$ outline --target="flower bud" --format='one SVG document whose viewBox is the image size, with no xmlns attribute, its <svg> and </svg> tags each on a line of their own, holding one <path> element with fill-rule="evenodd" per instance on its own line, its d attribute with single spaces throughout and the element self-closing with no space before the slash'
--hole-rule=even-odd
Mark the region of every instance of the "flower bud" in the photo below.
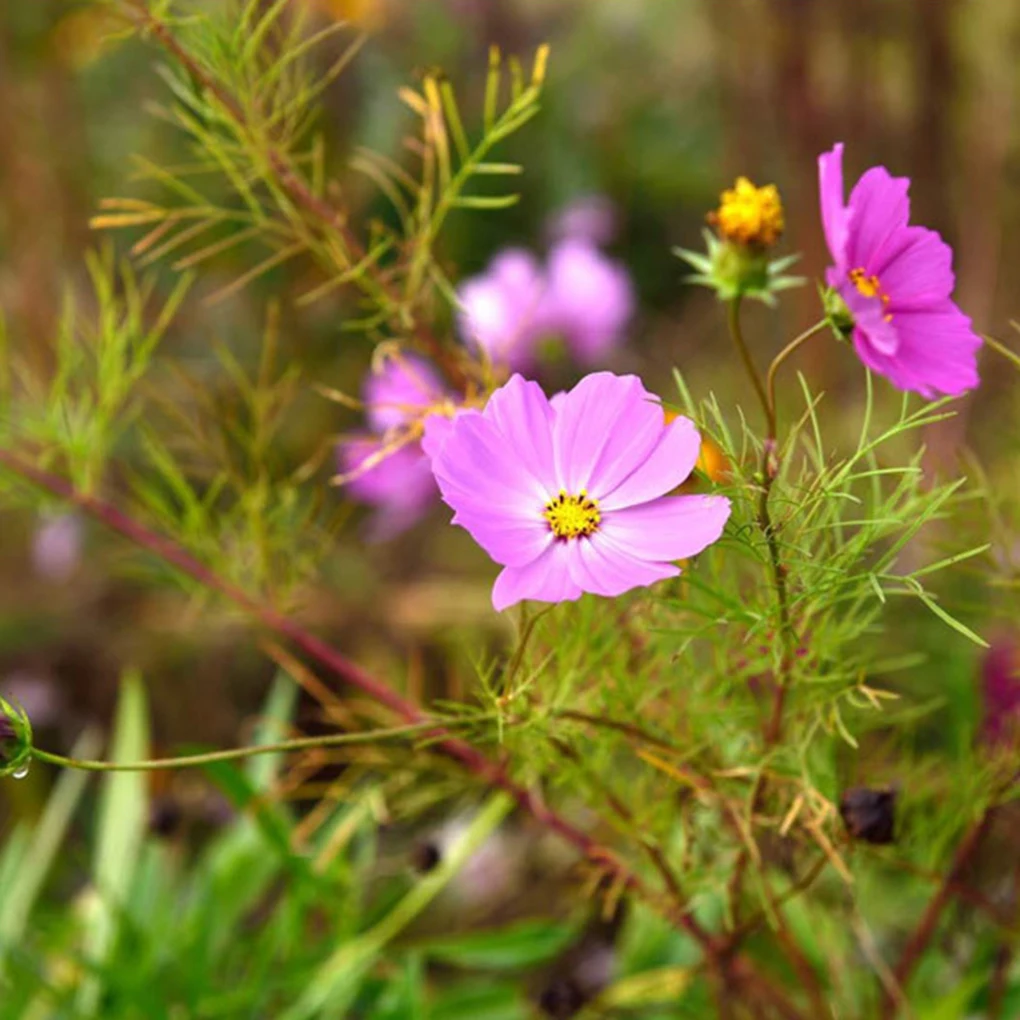
<svg viewBox="0 0 1020 1020">
<path fill-rule="evenodd" d="M 27 715 L 2 697 L 0 697 L 0 777 L 11 775 L 18 777 L 26 773 L 32 752 L 32 728 Z"/>
<path fill-rule="evenodd" d="M 673 251 L 698 271 L 688 281 L 713 288 L 721 300 L 730 301 L 743 297 L 751 297 L 773 305 L 775 293 L 802 284 L 802 278 L 783 275 L 796 260 L 797 255 L 771 260 L 767 255 L 781 237 L 785 224 L 782 202 L 774 184 L 759 188 L 742 176 L 732 189 L 723 191 L 718 209 L 708 215 L 708 222 L 716 228 L 716 233 L 705 231 L 707 253 L 702 254 L 680 249 Z"/>
</svg>

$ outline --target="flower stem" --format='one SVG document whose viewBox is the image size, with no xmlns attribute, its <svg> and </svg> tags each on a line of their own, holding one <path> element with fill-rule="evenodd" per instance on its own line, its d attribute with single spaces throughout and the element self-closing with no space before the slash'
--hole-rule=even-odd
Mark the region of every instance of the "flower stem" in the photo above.
<svg viewBox="0 0 1020 1020">
<path fill-rule="evenodd" d="M 293 739 L 267 744 L 161 759 L 152 759 L 135 762 L 113 762 L 98 760 L 84 760 L 67 757 L 33 747 L 31 754 L 34 760 L 80 771 L 97 772 L 145 772 L 181 769 L 239 760 L 270 753 L 283 753 L 356 744 L 409 735 L 428 730 L 434 730 L 437 724 L 433 720 L 419 723 L 359 733 L 345 733 Z"/>
<path fill-rule="evenodd" d="M 770 438 L 775 439 L 776 425 L 777 421 L 775 393 L 775 381 L 779 369 L 786 360 L 801 347 L 800 346 L 827 326 L 827 320 L 823 319 L 803 332 L 783 348 L 773 360 L 768 370 L 766 385 L 768 406 L 771 419 L 771 433 Z"/>
<path fill-rule="evenodd" d="M 728 319 L 729 331 L 741 357 L 748 375 L 753 385 L 766 417 L 769 436 L 774 436 L 775 430 L 775 416 L 764 386 L 745 340 L 740 323 L 741 298 L 737 296 L 728 303 Z"/>
<path fill-rule="evenodd" d="M 781 737 L 783 712 L 796 641 L 790 614 L 785 567 L 782 563 L 776 529 L 771 517 L 769 502 L 772 486 L 778 469 L 775 462 L 776 448 L 776 418 L 774 405 L 757 372 L 744 339 L 740 323 L 740 298 L 730 301 L 728 319 L 732 338 L 740 353 L 764 408 L 767 422 L 767 436 L 762 448 L 761 471 L 761 488 L 757 515 L 759 527 L 765 537 L 768 549 L 772 578 L 778 609 L 783 648 L 772 711 L 765 729 L 764 737 L 767 747 L 776 744 Z M 787 346 L 773 362 L 770 372 L 770 380 L 773 384 L 777 365 L 820 327 L 816 326 Z"/>
<path fill-rule="evenodd" d="M 1015 368 L 1020 369 L 1020 355 L 1013 351 L 1008 346 L 998 339 L 987 334 L 982 334 L 982 338 L 988 346 L 1011 362 Z"/>
</svg>

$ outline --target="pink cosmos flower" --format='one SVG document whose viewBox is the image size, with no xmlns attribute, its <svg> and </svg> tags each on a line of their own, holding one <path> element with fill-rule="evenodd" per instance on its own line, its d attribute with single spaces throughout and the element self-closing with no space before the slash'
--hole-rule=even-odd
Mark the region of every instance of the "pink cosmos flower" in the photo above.
<svg viewBox="0 0 1020 1020">
<path fill-rule="evenodd" d="M 1013 636 L 1002 636 L 992 642 L 982 662 L 983 700 L 983 717 L 981 735 L 983 742 L 991 746 L 1004 746 L 1020 738 L 1020 648 Z"/>
<path fill-rule="evenodd" d="M 483 411 L 466 411 L 449 423 L 427 422 L 425 443 L 443 499 L 455 510 L 453 522 L 465 528 L 503 569 L 493 586 L 492 601 L 498 611 L 525 599 L 552 602 L 577 599 L 584 591 L 610 597 L 681 573 L 675 561 L 696 554 L 718 539 L 731 510 L 727 498 L 716 496 L 665 496 L 689 476 L 697 459 L 701 442 L 692 421 L 681 417 L 666 425 L 662 407 L 636 377 L 596 372 L 552 403 L 538 385 L 517 375 L 493 394 Z"/>
<path fill-rule="evenodd" d="M 575 358 L 581 363 L 589 366 L 600 364 L 620 341 L 634 310 L 634 296 L 630 278 L 622 266 L 607 257 L 589 240 L 571 236 L 557 244 L 550 253 L 547 267 L 548 280 L 542 304 L 541 322 L 547 332 L 562 335 Z"/>
<path fill-rule="evenodd" d="M 951 299 L 954 282 L 951 250 L 934 230 L 909 225 L 908 178 L 893 178 L 884 167 L 872 167 L 860 178 L 844 205 L 842 162 L 843 144 L 819 157 L 821 212 L 826 240 L 835 265 L 828 270 L 827 282 L 842 298 L 854 319 L 853 344 L 862 362 L 901 389 L 917 392 L 930 399 L 937 394 L 958 395 L 978 385 L 976 353 L 981 343 L 970 322 Z"/>
<path fill-rule="evenodd" d="M 402 353 L 385 361 L 380 370 L 369 375 L 364 386 L 366 413 L 371 432 L 351 436 L 340 441 L 336 449 L 338 470 L 349 479 L 344 483 L 347 492 L 353 499 L 378 509 L 369 534 L 378 541 L 390 538 L 407 529 L 426 513 L 438 496 L 438 490 L 419 438 L 413 432 L 429 410 L 449 399 L 448 391 L 431 365 L 424 358 Z"/>
<path fill-rule="evenodd" d="M 536 344 L 544 329 L 539 319 L 545 282 L 540 266 L 529 252 L 518 249 L 509 249 L 494 258 L 486 272 L 464 282 L 458 290 L 460 332 L 465 341 L 483 352 L 494 362 L 506 365 L 514 370 L 525 370 L 534 364 Z"/>
<path fill-rule="evenodd" d="M 343 487 L 352 499 L 377 509 L 368 531 L 372 539 L 383 541 L 401 533 L 418 521 L 436 501 L 439 494 L 428 459 L 423 453 L 419 441 L 413 440 L 404 445 L 388 450 L 380 437 L 362 435 L 341 441 L 337 448 L 338 469 L 342 474 L 351 476 Z"/>
</svg>

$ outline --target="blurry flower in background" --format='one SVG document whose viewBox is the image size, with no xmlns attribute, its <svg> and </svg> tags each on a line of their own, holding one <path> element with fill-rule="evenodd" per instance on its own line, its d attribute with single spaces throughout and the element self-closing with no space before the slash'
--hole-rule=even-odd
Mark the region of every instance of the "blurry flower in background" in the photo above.
<svg viewBox="0 0 1020 1020">
<path fill-rule="evenodd" d="M 37 575 L 50 582 L 58 583 L 68 580 L 78 567 L 81 559 L 83 522 L 73 513 L 60 513 L 42 519 L 36 528 L 31 545 L 31 556 L 33 567 Z"/>
<path fill-rule="evenodd" d="M 1020 648 L 1013 637 L 1001 637 L 992 641 L 983 661 L 982 672 L 983 716 L 980 739 L 992 746 L 1003 746 L 1020 739 Z"/>
<path fill-rule="evenodd" d="M 307 0 L 308 4 L 336 21 L 358 26 L 365 31 L 375 31 L 384 27 L 388 19 L 387 0 Z"/>
<path fill-rule="evenodd" d="M 464 281 L 458 290 L 460 332 L 466 343 L 484 354 L 493 362 L 517 371 L 527 371 L 533 367 L 536 357 L 536 346 L 544 331 L 540 318 L 545 281 L 540 265 L 529 252 L 518 249 L 507 249 L 494 258 L 484 273 Z"/>
<path fill-rule="evenodd" d="M 617 215 L 612 202 L 604 196 L 594 195 L 578 199 L 550 218 L 549 232 L 554 242 L 568 239 L 589 241 L 592 245 L 604 246 L 610 243 L 616 234 L 617 224 Z"/>
<path fill-rule="evenodd" d="M 634 296 L 630 278 L 621 265 L 608 258 L 589 240 L 570 236 L 555 246 L 548 257 L 547 280 L 540 319 L 547 333 L 561 336 L 577 362 L 587 367 L 602 364 L 623 339 L 625 329 L 634 312 Z"/>
<path fill-rule="evenodd" d="M 661 406 L 636 377 L 602 372 L 587 376 L 570 391 L 551 403 L 538 385 L 516 376 L 493 394 L 483 412 L 465 413 L 445 428 L 446 436 L 432 451 L 432 465 L 445 502 L 455 510 L 453 522 L 466 529 L 494 560 L 504 567 L 493 588 L 492 603 L 498 611 L 526 599 L 550 602 L 577 600 L 584 591 L 610 597 L 681 573 L 675 561 L 697 554 L 719 538 L 731 511 L 728 499 L 712 495 L 664 496 L 682 483 L 693 469 L 701 447 L 693 422 L 680 416 L 667 426 Z M 426 443 L 433 425 L 426 423 Z"/>
<path fill-rule="evenodd" d="M 563 341 L 575 361 L 589 368 L 603 363 L 624 338 L 624 332 L 634 312 L 635 301 L 631 279 L 622 265 L 606 256 L 598 247 L 612 236 L 614 215 L 607 200 L 592 198 L 572 206 L 553 220 L 552 232 L 555 239 L 544 268 L 530 252 L 511 248 L 496 256 L 484 273 L 464 281 L 458 290 L 460 332 L 466 343 L 483 352 L 492 362 L 514 371 L 528 372 L 535 367 L 543 340 L 557 338 Z"/>
<path fill-rule="evenodd" d="M 386 358 L 381 367 L 366 378 L 363 395 L 370 432 L 353 435 L 338 442 L 336 452 L 339 475 L 336 479 L 353 499 L 377 509 L 369 534 L 378 541 L 390 538 L 405 530 L 422 517 L 436 500 L 438 492 L 428 459 L 422 449 L 421 436 L 424 423 L 431 415 L 453 412 L 452 398 L 433 367 L 422 357 L 401 352 Z"/>
<path fill-rule="evenodd" d="M 845 203 L 841 143 L 818 159 L 821 209 L 825 238 L 835 264 L 826 273 L 831 293 L 825 305 L 835 328 L 851 332 L 854 349 L 867 367 L 885 376 L 898 389 L 918 392 L 928 400 L 939 394 L 958 395 L 979 385 L 976 357 L 981 341 L 951 297 L 955 282 L 951 250 L 936 232 L 909 224 L 909 178 L 893 178 L 884 167 L 872 167 L 859 179 Z"/>
</svg>

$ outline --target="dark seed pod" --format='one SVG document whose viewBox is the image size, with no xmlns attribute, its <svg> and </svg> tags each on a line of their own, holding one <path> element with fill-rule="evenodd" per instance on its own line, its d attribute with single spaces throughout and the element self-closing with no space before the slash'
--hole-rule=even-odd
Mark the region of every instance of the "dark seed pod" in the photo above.
<svg viewBox="0 0 1020 1020">
<path fill-rule="evenodd" d="M 860 787 L 845 791 L 840 801 L 840 813 L 849 834 L 855 839 L 874 844 L 881 845 L 892 844 L 895 839 L 895 824 L 896 792 L 889 788 L 877 790 Z"/>
<path fill-rule="evenodd" d="M 441 863 L 442 857 L 441 849 L 435 842 L 427 840 L 419 843 L 411 849 L 410 862 L 413 869 L 418 873 L 423 875 L 431 872 Z"/>
<path fill-rule="evenodd" d="M 555 1020 L 568 1020 L 579 1012 L 586 1004 L 586 996 L 577 982 L 570 978 L 559 977 L 551 980 L 539 994 L 538 1005 L 544 1015 Z"/>
</svg>

